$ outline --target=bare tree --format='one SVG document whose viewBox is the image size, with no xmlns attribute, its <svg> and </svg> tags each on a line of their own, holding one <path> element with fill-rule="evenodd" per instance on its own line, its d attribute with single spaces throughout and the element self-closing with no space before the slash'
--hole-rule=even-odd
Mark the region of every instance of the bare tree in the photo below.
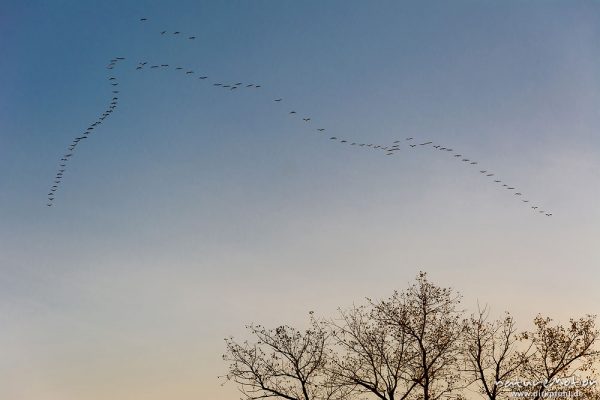
<svg viewBox="0 0 600 400">
<path fill-rule="evenodd" d="M 331 358 L 332 372 L 337 385 L 356 388 L 357 393 L 368 393 L 381 400 L 400 400 L 407 399 L 417 385 L 415 381 L 411 380 L 409 365 L 416 354 L 411 348 L 408 337 L 404 332 L 390 329 L 384 318 L 378 314 L 380 310 L 372 307 L 356 306 L 348 310 L 340 310 L 340 319 L 330 322 L 333 339 L 338 351 L 334 351 Z"/>
<path fill-rule="evenodd" d="M 466 320 L 460 306 L 460 295 L 452 289 L 436 286 L 427 279 L 426 273 L 421 272 L 409 288 L 381 301 L 368 300 L 367 305 L 339 310 L 339 318 L 325 322 L 316 320 L 311 313 L 309 329 L 301 330 L 288 326 L 267 329 L 259 325 L 246 326 L 254 340 L 239 343 L 232 338 L 226 339 L 226 350 L 223 359 L 229 363 L 226 379 L 236 383 L 245 400 L 269 399 L 306 400 L 350 400 L 368 397 L 383 400 L 419 400 L 464 399 L 465 388 L 475 385 L 480 395 L 487 400 L 509 399 L 517 391 L 527 391 L 526 397 L 536 400 L 546 397 L 548 391 L 565 390 L 552 384 L 558 379 L 572 378 L 577 373 L 593 374 L 594 363 L 600 361 L 600 353 L 595 348 L 600 333 L 596 328 L 594 315 L 572 320 L 566 325 L 554 324 L 550 318 L 539 315 L 534 319 L 534 330 L 519 333 L 510 313 L 496 321 L 488 321 L 489 314 L 486 308 Z M 600 400 L 599 385 L 577 385 L 569 389 L 578 391 L 579 399 Z"/>
<path fill-rule="evenodd" d="M 226 379 L 236 383 L 245 399 L 250 400 L 273 398 L 292 400 L 328 400 L 338 398 L 342 395 L 341 390 L 330 384 L 326 369 L 326 348 L 329 336 L 322 324 L 314 320 L 311 314 L 311 327 L 303 332 L 289 326 L 281 326 L 274 329 L 267 329 L 259 325 L 250 325 L 246 327 L 258 341 L 238 343 L 232 338 L 226 339 L 226 353 L 222 358 L 229 363 L 229 370 Z"/>
<path fill-rule="evenodd" d="M 530 355 L 531 343 L 525 350 L 521 345 L 521 335 L 517 332 L 514 320 L 510 314 L 506 313 L 503 319 L 492 322 L 488 322 L 489 312 L 488 308 L 479 309 L 477 315 L 473 315 L 466 323 L 464 353 L 466 366 L 465 371 L 484 397 L 490 400 L 495 400 L 509 396 L 510 389 L 496 383 L 517 378 L 520 370 Z"/>
<path fill-rule="evenodd" d="M 588 315 L 579 319 L 570 319 L 568 326 L 557 324 L 552 326 L 552 319 L 539 315 L 534 320 L 536 329 L 523 335 L 525 339 L 530 340 L 535 352 L 530 356 L 523 355 L 525 377 L 528 381 L 539 382 L 534 400 L 540 399 L 551 386 L 547 384 L 557 379 L 568 378 L 579 372 L 593 372 L 594 363 L 598 361 L 600 353 L 595 348 L 599 333 L 595 326 L 595 316 Z"/>
<path fill-rule="evenodd" d="M 461 378 L 459 361 L 461 353 L 460 339 L 464 330 L 462 312 L 459 308 L 460 302 L 460 295 L 450 288 L 441 288 L 429 282 L 425 272 L 420 272 L 417 278 L 417 282 L 401 293 L 395 292 L 392 297 L 377 304 L 378 315 L 397 335 L 406 335 L 409 351 L 416 355 L 407 360 L 410 379 L 420 387 L 422 400 L 437 400 L 452 394 L 457 398 L 456 391 L 465 386 Z"/>
</svg>

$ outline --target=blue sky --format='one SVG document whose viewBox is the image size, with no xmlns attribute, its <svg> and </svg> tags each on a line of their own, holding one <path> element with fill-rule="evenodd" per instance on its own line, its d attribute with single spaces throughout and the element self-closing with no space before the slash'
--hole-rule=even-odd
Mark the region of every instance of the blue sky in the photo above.
<svg viewBox="0 0 600 400">
<path fill-rule="evenodd" d="M 526 2 L 188 1 L 174 2 L 102 1 L 8 1 L 0 6 L 0 205 L 0 315 L 1 323 L 0 398 L 87 399 L 238 398 L 233 388 L 220 387 L 222 337 L 243 335 L 244 323 L 301 323 L 309 309 L 330 316 L 336 307 L 404 288 L 422 268 L 434 281 L 461 290 L 468 306 L 485 301 L 496 311 L 512 310 L 524 326 L 538 311 L 559 318 L 597 312 L 600 221 L 600 157 L 599 4 L 595 2 Z M 111 98 L 110 73 L 119 79 L 119 108 L 75 151 L 52 208 L 46 207 L 46 194 L 66 146 L 97 118 Z M 474 167 L 426 147 L 401 149 L 394 157 L 328 140 L 330 135 L 358 142 L 388 143 L 414 136 L 454 148 L 480 163 Z M 490 170 L 554 214 L 550 219 L 540 215 L 477 171 Z M 229 91 L 213 87 L 210 82 L 260 83 L 261 89 Z M 138 61 L 171 65 L 166 69 L 135 71 Z M 127 58 L 116 70 L 105 70 L 107 61 L 120 55 Z M 195 40 L 160 34 L 163 29 L 196 36 Z M 177 64 L 194 69 L 194 79 L 171 68 Z"/>
</svg>

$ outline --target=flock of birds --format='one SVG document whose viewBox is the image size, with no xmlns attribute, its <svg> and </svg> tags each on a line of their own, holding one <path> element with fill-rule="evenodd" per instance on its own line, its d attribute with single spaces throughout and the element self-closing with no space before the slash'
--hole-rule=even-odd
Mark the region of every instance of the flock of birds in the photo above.
<svg viewBox="0 0 600 400">
<path fill-rule="evenodd" d="M 493 172 L 480 166 L 478 162 L 449 146 L 436 143 L 430 140 L 420 140 L 414 137 L 408 137 L 396 140 L 389 144 L 383 144 L 355 141 L 338 136 L 327 135 L 327 129 L 323 127 L 314 127 L 313 131 L 324 136 L 333 142 L 353 147 L 373 150 L 382 152 L 386 156 L 399 155 L 402 148 L 411 149 L 418 149 L 425 148 L 451 156 L 458 161 L 467 165 L 476 167 L 481 175 L 500 187 L 510 192 L 523 203 L 528 205 L 535 212 L 550 217 L 552 213 L 536 204 L 531 204 L 530 200 L 517 188 L 503 181 Z M 106 109 L 82 132 L 72 140 L 65 153 L 60 159 L 59 167 L 49 191 L 47 207 L 53 206 L 57 192 L 63 180 L 68 164 L 80 143 L 94 134 L 99 127 L 117 108 L 119 97 L 119 82 L 112 73 L 107 78 L 111 86 L 111 98 Z M 183 74 L 191 78 L 210 83 L 213 87 L 233 92 L 245 89 L 252 90 L 260 89 L 262 85 L 255 83 L 210 81 L 208 76 L 197 74 L 195 70 L 178 65 L 174 66 L 167 63 L 149 63 L 145 61 L 139 61 L 135 66 L 136 71 L 161 69 L 165 70 L 170 69 Z M 313 126 L 313 119 L 307 115 L 302 115 L 294 109 L 288 109 L 287 113 L 308 126 Z M 194 41 L 197 37 L 193 35 L 187 35 L 179 31 L 159 30 L 160 35 L 166 35 L 183 38 Z M 112 71 L 121 63 L 125 61 L 125 57 L 114 57 L 105 68 Z M 282 97 L 273 99 L 274 103 L 286 104 Z M 141 18 L 140 22 L 145 23 L 148 18 Z"/>
</svg>

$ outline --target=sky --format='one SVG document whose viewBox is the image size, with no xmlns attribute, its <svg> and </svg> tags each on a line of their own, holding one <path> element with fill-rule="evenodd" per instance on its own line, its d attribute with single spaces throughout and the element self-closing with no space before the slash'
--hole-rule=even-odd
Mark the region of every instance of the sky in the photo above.
<svg viewBox="0 0 600 400">
<path fill-rule="evenodd" d="M 509 309 L 524 330 L 538 312 L 560 320 L 599 311 L 600 251 L 600 111 L 600 3 L 589 1 L 205 1 L 5 1 L 0 2 L 0 383 L 0 398 L 19 400 L 78 400 L 239 399 L 235 386 L 222 386 L 224 337 L 244 338 L 246 323 L 304 325 L 310 310 L 323 317 L 335 316 L 336 308 L 385 297 L 408 286 L 422 269 L 439 286 L 450 286 L 462 293 L 467 310 L 486 303 L 497 314 Z M 51 208 L 45 197 L 68 144 L 99 117 L 112 97 L 108 76 L 119 78 L 119 106 L 74 153 Z M 408 136 L 448 146 L 480 163 L 472 166 L 429 146 L 406 147 Z M 359 143 L 390 143 L 399 139 L 403 148 L 394 155 L 329 139 L 330 135 Z M 478 172 L 489 170 L 531 199 L 529 204 Z M 253 83 L 262 87 L 232 91 L 212 86 L 210 82 Z M 171 65 L 167 68 L 135 70 L 141 62 Z M 113 71 L 105 68 L 113 57 L 126 57 Z M 172 69 L 177 64 L 195 70 L 193 77 Z M 531 210 L 531 203 L 551 212 L 551 218 Z"/>
</svg>

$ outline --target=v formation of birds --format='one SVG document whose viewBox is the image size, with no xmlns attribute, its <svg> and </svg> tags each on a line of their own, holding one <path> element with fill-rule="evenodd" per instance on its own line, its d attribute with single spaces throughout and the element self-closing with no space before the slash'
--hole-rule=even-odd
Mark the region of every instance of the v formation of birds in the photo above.
<svg viewBox="0 0 600 400">
<path fill-rule="evenodd" d="M 378 151 L 384 156 L 394 156 L 400 154 L 400 149 L 405 148 L 410 150 L 425 148 L 444 154 L 450 155 L 455 160 L 469 166 L 476 166 L 479 173 L 485 178 L 498 185 L 498 187 L 509 191 L 520 201 L 531 208 L 536 213 L 550 217 L 552 213 L 540 206 L 531 202 L 520 190 L 502 180 L 492 171 L 480 167 L 478 162 L 449 146 L 436 143 L 432 141 L 409 137 L 395 140 L 390 144 L 383 144 L 355 141 L 339 136 L 329 136 L 325 128 L 319 126 L 313 127 L 311 116 L 303 116 L 299 119 L 299 112 L 293 109 L 289 109 L 286 111 L 290 117 L 296 118 L 317 133 L 322 135 L 330 141 L 343 145 Z M 62 183 L 69 162 L 74 155 L 78 146 L 96 133 L 98 129 L 117 109 L 120 92 L 118 78 L 111 72 L 126 61 L 125 57 L 113 57 L 106 67 L 109 71 L 108 81 L 111 89 L 112 97 L 107 106 L 91 124 L 73 139 L 60 159 L 58 169 L 47 196 L 47 207 L 54 206 L 56 195 Z M 261 88 L 261 84 L 238 82 L 224 82 L 214 81 L 207 76 L 197 73 L 193 69 L 164 63 L 160 64 L 151 64 L 146 61 L 139 61 L 135 66 L 135 70 L 140 71 L 147 69 L 170 69 L 184 74 L 190 78 L 209 83 L 216 88 L 233 92 L 241 90 L 256 90 Z M 179 37 L 191 41 L 195 40 L 196 36 L 177 31 L 161 30 L 157 32 L 163 36 Z M 272 100 L 276 103 L 285 103 L 284 98 L 278 97 Z M 140 23 L 147 23 L 148 18 L 140 18 Z"/>
</svg>

